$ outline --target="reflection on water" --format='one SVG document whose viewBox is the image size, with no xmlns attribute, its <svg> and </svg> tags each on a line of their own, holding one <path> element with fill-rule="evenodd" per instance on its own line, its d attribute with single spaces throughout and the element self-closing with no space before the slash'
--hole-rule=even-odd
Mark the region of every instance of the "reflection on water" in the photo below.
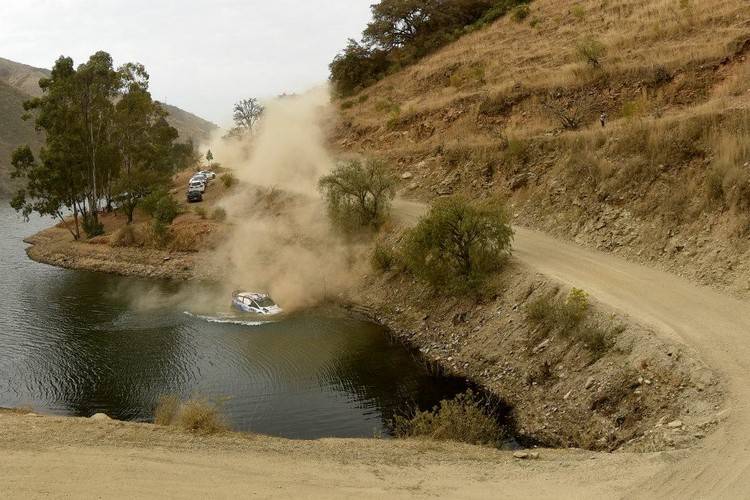
<svg viewBox="0 0 750 500">
<path fill-rule="evenodd" d="M 426 408 L 465 389 L 464 381 L 431 378 L 407 349 L 390 344 L 381 326 L 351 317 L 337 310 L 315 310 L 268 321 L 231 313 L 229 301 L 217 290 L 195 284 L 160 282 L 59 269 L 28 261 L 21 239 L 52 223 L 49 219 L 23 224 L 4 200 L 0 200 L 0 249 L 2 253 L 0 292 L 0 407 L 31 405 L 36 411 L 87 416 L 100 411 L 118 419 L 148 421 L 161 394 L 176 394 L 185 399 L 197 393 L 229 397 L 225 409 L 233 428 L 298 438 L 368 436 L 385 431 L 384 422 L 414 402 Z"/>
</svg>

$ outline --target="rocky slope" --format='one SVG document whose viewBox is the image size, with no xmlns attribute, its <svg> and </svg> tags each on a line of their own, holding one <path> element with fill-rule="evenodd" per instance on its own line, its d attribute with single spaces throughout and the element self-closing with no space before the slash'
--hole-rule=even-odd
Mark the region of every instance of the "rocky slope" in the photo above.
<svg viewBox="0 0 750 500">
<path fill-rule="evenodd" d="M 459 191 L 477 197 L 500 194 L 508 198 L 519 222 L 561 237 L 671 271 L 748 298 L 750 291 L 750 195 L 750 16 L 742 0 L 728 0 L 712 3 L 566 1 L 538 0 L 532 3 L 530 17 L 520 23 L 508 18 L 465 37 L 423 61 L 389 77 L 340 103 L 341 117 L 331 142 L 339 150 L 388 158 L 401 178 L 406 196 L 425 201 Z M 600 47 L 599 67 L 592 67 L 581 54 L 581 48 L 594 42 Z M 598 119 L 603 111 L 609 116 L 603 128 Z"/>
</svg>

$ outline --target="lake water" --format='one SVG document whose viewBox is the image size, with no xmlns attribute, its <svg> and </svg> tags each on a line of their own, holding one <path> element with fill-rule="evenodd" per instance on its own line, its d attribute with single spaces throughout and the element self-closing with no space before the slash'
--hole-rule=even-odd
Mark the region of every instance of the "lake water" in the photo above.
<svg viewBox="0 0 750 500">
<path fill-rule="evenodd" d="M 250 321 L 223 308 L 216 311 L 191 311 L 190 296 L 206 293 L 207 285 L 153 281 L 61 269 L 29 261 L 22 239 L 57 221 L 47 218 L 24 223 L 4 200 L 0 198 L 0 273 L 0 407 L 31 406 L 36 412 L 87 417 L 99 411 L 122 420 L 150 421 L 160 396 L 174 394 L 184 399 L 197 395 L 222 398 L 231 428 L 293 438 L 342 437 L 367 437 L 388 432 L 384 422 L 417 402 L 424 409 L 467 389 L 465 380 L 430 377 L 419 358 L 402 346 L 391 343 L 383 327 L 334 309 L 317 309 L 266 322 Z"/>
</svg>

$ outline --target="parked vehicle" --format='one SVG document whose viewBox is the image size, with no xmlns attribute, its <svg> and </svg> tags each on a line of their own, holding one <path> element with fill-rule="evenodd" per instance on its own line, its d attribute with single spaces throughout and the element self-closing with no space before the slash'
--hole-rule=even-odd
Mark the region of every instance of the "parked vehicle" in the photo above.
<svg viewBox="0 0 750 500">
<path fill-rule="evenodd" d="M 197 181 L 201 181 L 205 183 L 207 183 L 208 182 L 207 177 L 201 174 L 196 174 L 192 176 L 189 182 Z"/>
<path fill-rule="evenodd" d="M 200 190 L 194 189 L 189 189 L 187 192 L 187 201 L 188 203 L 195 202 L 201 202 L 202 200 L 202 193 Z"/>
<path fill-rule="evenodd" d="M 191 179 L 188 186 L 189 190 L 196 190 L 200 192 L 201 193 L 205 192 L 206 185 L 204 181 L 197 180 L 193 181 Z"/>
<path fill-rule="evenodd" d="M 244 312 L 253 313 L 264 315 L 274 315 L 283 311 L 267 294 L 239 291 L 232 292 L 232 307 L 236 308 Z"/>
<path fill-rule="evenodd" d="M 207 170 L 202 171 L 198 172 L 199 175 L 202 175 L 206 177 L 206 179 L 215 179 L 216 175 L 213 171 Z"/>
</svg>

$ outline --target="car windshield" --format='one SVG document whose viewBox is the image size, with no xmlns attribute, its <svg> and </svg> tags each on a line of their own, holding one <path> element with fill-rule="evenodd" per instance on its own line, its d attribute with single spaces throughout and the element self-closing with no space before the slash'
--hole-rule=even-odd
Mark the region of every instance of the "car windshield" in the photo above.
<svg viewBox="0 0 750 500">
<path fill-rule="evenodd" d="M 275 303 L 268 297 L 264 297 L 257 299 L 257 303 L 262 307 L 270 307 L 275 305 Z"/>
</svg>

